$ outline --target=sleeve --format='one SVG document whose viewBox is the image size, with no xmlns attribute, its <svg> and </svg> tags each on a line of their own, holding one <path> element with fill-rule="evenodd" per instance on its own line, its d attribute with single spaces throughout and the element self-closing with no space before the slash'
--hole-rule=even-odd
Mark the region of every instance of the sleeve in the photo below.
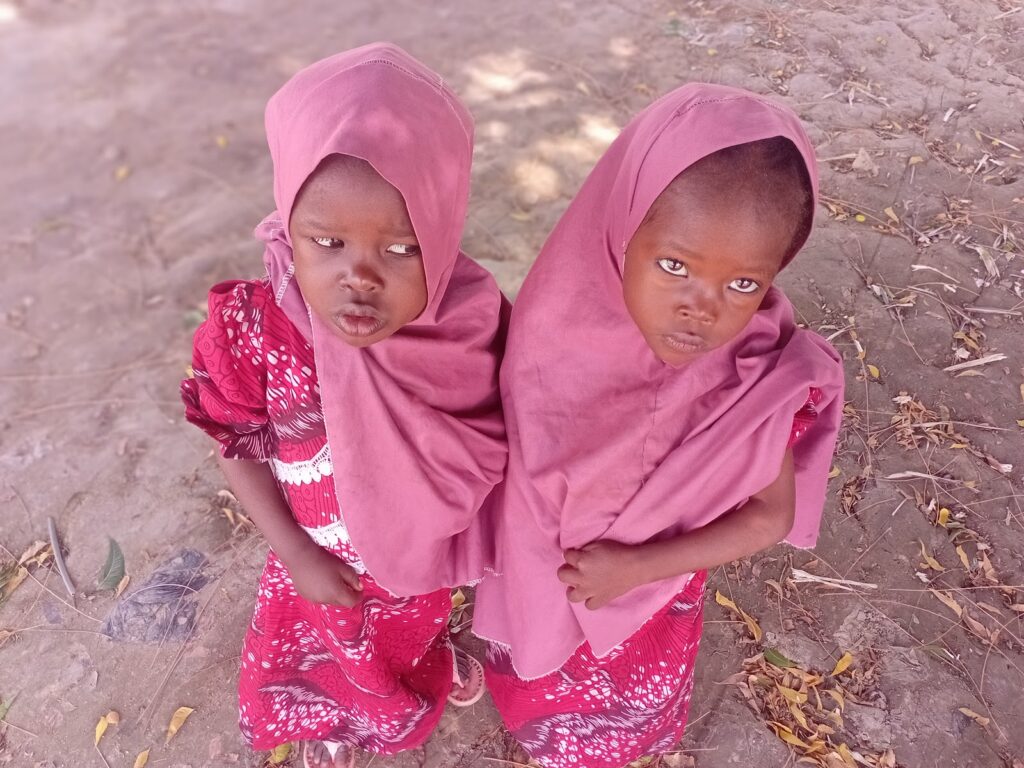
<svg viewBox="0 0 1024 768">
<path fill-rule="evenodd" d="M 788 447 L 792 448 L 795 443 L 805 434 L 815 422 L 818 416 L 817 408 L 822 398 L 822 392 L 817 388 L 811 386 L 806 402 L 794 416 Z"/>
<path fill-rule="evenodd" d="M 265 461 L 273 456 L 273 434 L 268 423 L 266 399 L 266 366 L 262 348 L 264 310 L 269 297 L 259 283 L 234 281 L 219 284 L 209 291 L 209 318 L 200 325 L 194 336 L 192 375 L 181 382 L 181 393 L 187 420 L 204 431 L 220 443 L 222 455 L 226 458 Z"/>
</svg>

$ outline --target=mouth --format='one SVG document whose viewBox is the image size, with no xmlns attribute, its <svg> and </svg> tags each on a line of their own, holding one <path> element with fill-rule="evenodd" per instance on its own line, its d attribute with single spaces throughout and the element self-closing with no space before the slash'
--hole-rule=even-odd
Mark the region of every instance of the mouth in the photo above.
<svg viewBox="0 0 1024 768">
<path fill-rule="evenodd" d="M 377 310 L 366 304 L 349 304 L 342 307 L 333 317 L 334 324 L 345 334 L 352 337 L 364 338 L 372 336 L 378 332 L 386 325 L 386 321 Z"/>
<path fill-rule="evenodd" d="M 675 332 L 677 333 L 665 334 L 663 338 L 667 346 L 676 351 L 686 354 L 694 354 L 702 352 L 708 348 L 708 344 L 707 340 L 696 334 L 685 332 Z"/>
</svg>

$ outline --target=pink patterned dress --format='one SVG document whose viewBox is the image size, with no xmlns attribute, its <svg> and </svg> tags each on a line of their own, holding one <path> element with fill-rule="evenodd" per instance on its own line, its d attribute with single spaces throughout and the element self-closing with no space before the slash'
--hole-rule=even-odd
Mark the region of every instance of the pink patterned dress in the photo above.
<svg viewBox="0 0 1024 768">
<path fill-rule="evenodd" d="M 352 546 L 336 496 L 312 347 L 274 302 L 266 281 L 233 281 L 214 286 L 209 295 L 209 318 L 194 335 L 193 377 L 181 383 L 187 419 L 220 442 L 224 457 L 267 462 L 296 520 L 313 540 L 363 574 L 364 599 L 352 609 L 308 602 L 296 593 L 287 569 L 271 550 L 260 582 L 254 614 L 243 645 L 240 681 L 240 726 L 245 739 L 256 749 L 269 749 L 286 742 L 304 739 L 338 741 L 381 754 L 390 754 L 422 744 L 437 725 L 452 685 L 453 659 L 446 623 L 452 604 L 449 589 L 409 598 L 395 598 L 375 583 Z"/>
<path fill-rule="evenodd" d="M 670 750 L 683 738 L 694 680 L 693 670 L 702 631 L 702 602 L 707 571 L 698 571 L 684 589 L 639 630 L 604 657 L 596 657 L 586 641 L 556 672 L 529 681 L 517 676 L 507 649 L 493 643 L 487 645 L 486 684 L 510 733 L 542 768 L 619 768 L 643 756 L 663 753 Z M 795 416 L 789 444 L 796 442 L 814 422 L 822 393 L 812 388 L 807 402 Z"/>
</svg>

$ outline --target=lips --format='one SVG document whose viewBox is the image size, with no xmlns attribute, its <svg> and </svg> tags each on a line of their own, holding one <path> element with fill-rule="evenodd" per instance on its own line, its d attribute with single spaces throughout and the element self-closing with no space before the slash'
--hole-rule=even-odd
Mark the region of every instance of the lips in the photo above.
<svg viewBox="0 0 1024 768">
<path fill-rule="evenodd" d="M 665 334 L 663 337 L 667 346 L 676 351 L 687 354 L 693 354 L 705 351 L 708 347 L 708 342 L 700 335 L 688 332 L 675 332 L 677 333 Z"/>
<path fill-rule="evenodd" d="M 376 309 L 369 305 L 363 304 L 349 304 L 342 307 L 333 317 L 335 325 L 346 335 L 363 338 L 373 336 L 386 325 L 386 321 Z"/>
</svg>

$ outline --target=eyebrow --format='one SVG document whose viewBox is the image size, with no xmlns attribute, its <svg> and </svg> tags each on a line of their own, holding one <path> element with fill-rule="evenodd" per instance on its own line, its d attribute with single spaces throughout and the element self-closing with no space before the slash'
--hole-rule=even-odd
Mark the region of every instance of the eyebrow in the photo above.
<svg viewBox="0 0 1024 768">
<path fill-rule="evenodd" d="M 676 240 L 672 240 L 667 243 L 667 249 L 677 253 L 683 254 L 698 262 L 702 262 L 708 260 L 700 254 L 689 249 L 686 245 L 681 242 Z M 765 280 L 771 280 L 774 274 L 769 270 L 762 267 L 750 267 L 739 270 L 744 273 L 744 276 L 749 276 L 761 278 Z"/>
<path fill-rule="evenodd" d="M 308 229 L 323 231 L 330 231 L 336 228 L 309 216 L 301 216 L 293 217 L 293 221 Z M 389 230 L 385 233 L 391 236 L 403 238 L 407 237 L 412 238 L 416 238 L 417 236 L 414 229 L 400 226 Z"/>
</svg>

